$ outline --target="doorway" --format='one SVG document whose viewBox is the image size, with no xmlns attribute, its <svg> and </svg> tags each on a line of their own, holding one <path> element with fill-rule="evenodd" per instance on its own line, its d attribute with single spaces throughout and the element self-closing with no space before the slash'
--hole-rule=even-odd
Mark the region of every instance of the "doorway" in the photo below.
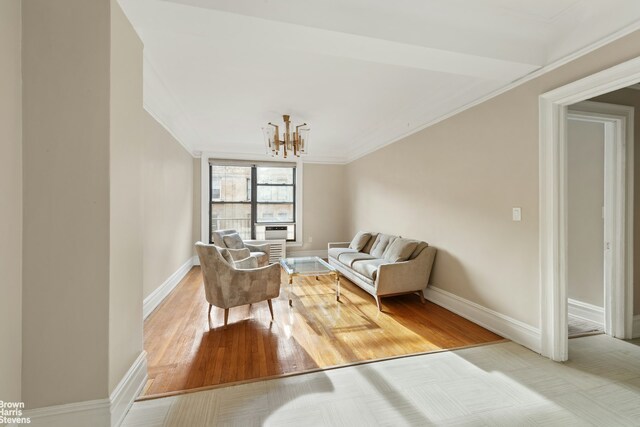
<svg viewBox="0 0 640 427">
<path fill-rule="evenodd" d="M 540 272 L 541 298 L 541 353 L 555 361 L 568 360 L 567 320 L 568 316 L 567 298 L 568 294 L 568 209 L 567 166 L 567 128 L 568 106 L 629 86 L 640 80 L 640 57 L 546 93 L 540 96 Z M 605 294 L 612 308 L 605 311 L 605 322 L 610 322 L 610 334 L 620 338 L 630 338 L 633 319 L 633 237 L 633 115 L 627 111 L 609 111 L 610 116 L 626 116 L 625 121 L 620 117 L 614 118 L 609 129 L 619 133 L 623 142 L 616 163 L 617 167 L 612 179 L 617 180 L 615 198 L 612 203 L 614 227 L 611 231 L 613 238 L 610 242 L 611 272 L 604 272 L 611 275 L 611 291 Z"/>
<path fill-rule="evenodd" d="M 624 240 L 627 225 L 624 216 L 624 205 L 626 201 L 621 199 L 625 193 L 626 137 L 628 133 L 632 140 L 632 125 L 627 123 L 627 119 L 634 116 L 634 108 L 595 102 L 582 102 L 569 106 L 567 116 L 567 287 L 568 303 L 568 338 L 599 333 L 603 333 L 620 338 L 625 338 L 624 319 L 617 319 L 618 307 L 625 304 L 625 285 L 623 279 L 626 266 L 616 261 L 624 258 L 625 248 L 619 246 Z"/>
</svg>

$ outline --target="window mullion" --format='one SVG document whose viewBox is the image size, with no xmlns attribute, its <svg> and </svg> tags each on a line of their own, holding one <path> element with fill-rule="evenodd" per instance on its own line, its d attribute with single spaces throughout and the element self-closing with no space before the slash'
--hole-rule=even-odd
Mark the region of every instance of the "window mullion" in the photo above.
<svg viewBox="0 0 640 427">
<path fill-rule="evenodd" d="M 255 225 L 257 218 L 257 168 L 255 165 L 251 167 L 251 235 L 252 239 L 256 240 L 256 234 Z"/>
</svg>

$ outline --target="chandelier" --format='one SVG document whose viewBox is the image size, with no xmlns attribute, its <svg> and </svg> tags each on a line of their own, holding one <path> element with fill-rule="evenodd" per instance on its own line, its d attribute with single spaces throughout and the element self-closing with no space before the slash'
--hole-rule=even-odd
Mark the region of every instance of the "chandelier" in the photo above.
<svg viewBox="0 0 640 427">
<path fill-rule="evenodd" d="M 283 115 L 283 120 L 285 124 L 284 134 L 280 135 L 279 126 L 269 122 L 267 126 L 263 128 L 264 135 L 267 154 L 276 157 L 282 153 L 283 158 L 287 158 L 288 155 L 293 155 L 297 157 L 308 153 L 309 136 L 310 130 L 305 123 L 296 126 L 292 132 L 290 119 L 290 115 Z"/>
</svg>

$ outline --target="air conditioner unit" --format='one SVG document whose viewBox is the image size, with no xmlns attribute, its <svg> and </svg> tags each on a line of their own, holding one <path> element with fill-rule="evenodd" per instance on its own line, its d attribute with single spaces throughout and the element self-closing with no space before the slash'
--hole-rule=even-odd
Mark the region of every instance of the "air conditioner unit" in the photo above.
<svg viewBox="0 0 640 427">
<path fill-rule="evenodd" d="M 288 230 L 288 226 L 265 226 L 265 240 L 276 240 L 287 239 Z"/>
</svg>

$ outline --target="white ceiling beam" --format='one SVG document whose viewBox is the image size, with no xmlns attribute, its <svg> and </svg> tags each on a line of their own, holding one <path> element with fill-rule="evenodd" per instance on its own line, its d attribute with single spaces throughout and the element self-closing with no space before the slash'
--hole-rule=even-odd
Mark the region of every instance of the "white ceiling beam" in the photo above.
<svg viewBox="0 0 640 427">
<path fill-rule="evenodd" d="M 164 30 L 204 37 L 215 42 L 224 43 L 226 39 L 233 38 L 233 45 L 244 44 L 251 49 L 274 50 L 289 50 L 369 62 L 445 73 L 506 82 L 510 82 L 539 68 L 542 64 L 531 64 L 409 44 L 293 24 L 274 21 L 210 9 L 199 9 L 199 13 L 194 18 L 193 7 L 163 1 L 162 13 L 170 14 L 174 19 L 165 20 L 172 26 Z M 149 28 L 153 28 L 154 16 L 141 14 L 135 18 L 138 23 L 145 21 Z M 128 10 L 136 9 L 136 2 L 132 2 Z M 178 15 L 185 13 L 185 19 L 176 19 Z M 141 13 L 145 9 L 140 7 Z"/>
</svg>

